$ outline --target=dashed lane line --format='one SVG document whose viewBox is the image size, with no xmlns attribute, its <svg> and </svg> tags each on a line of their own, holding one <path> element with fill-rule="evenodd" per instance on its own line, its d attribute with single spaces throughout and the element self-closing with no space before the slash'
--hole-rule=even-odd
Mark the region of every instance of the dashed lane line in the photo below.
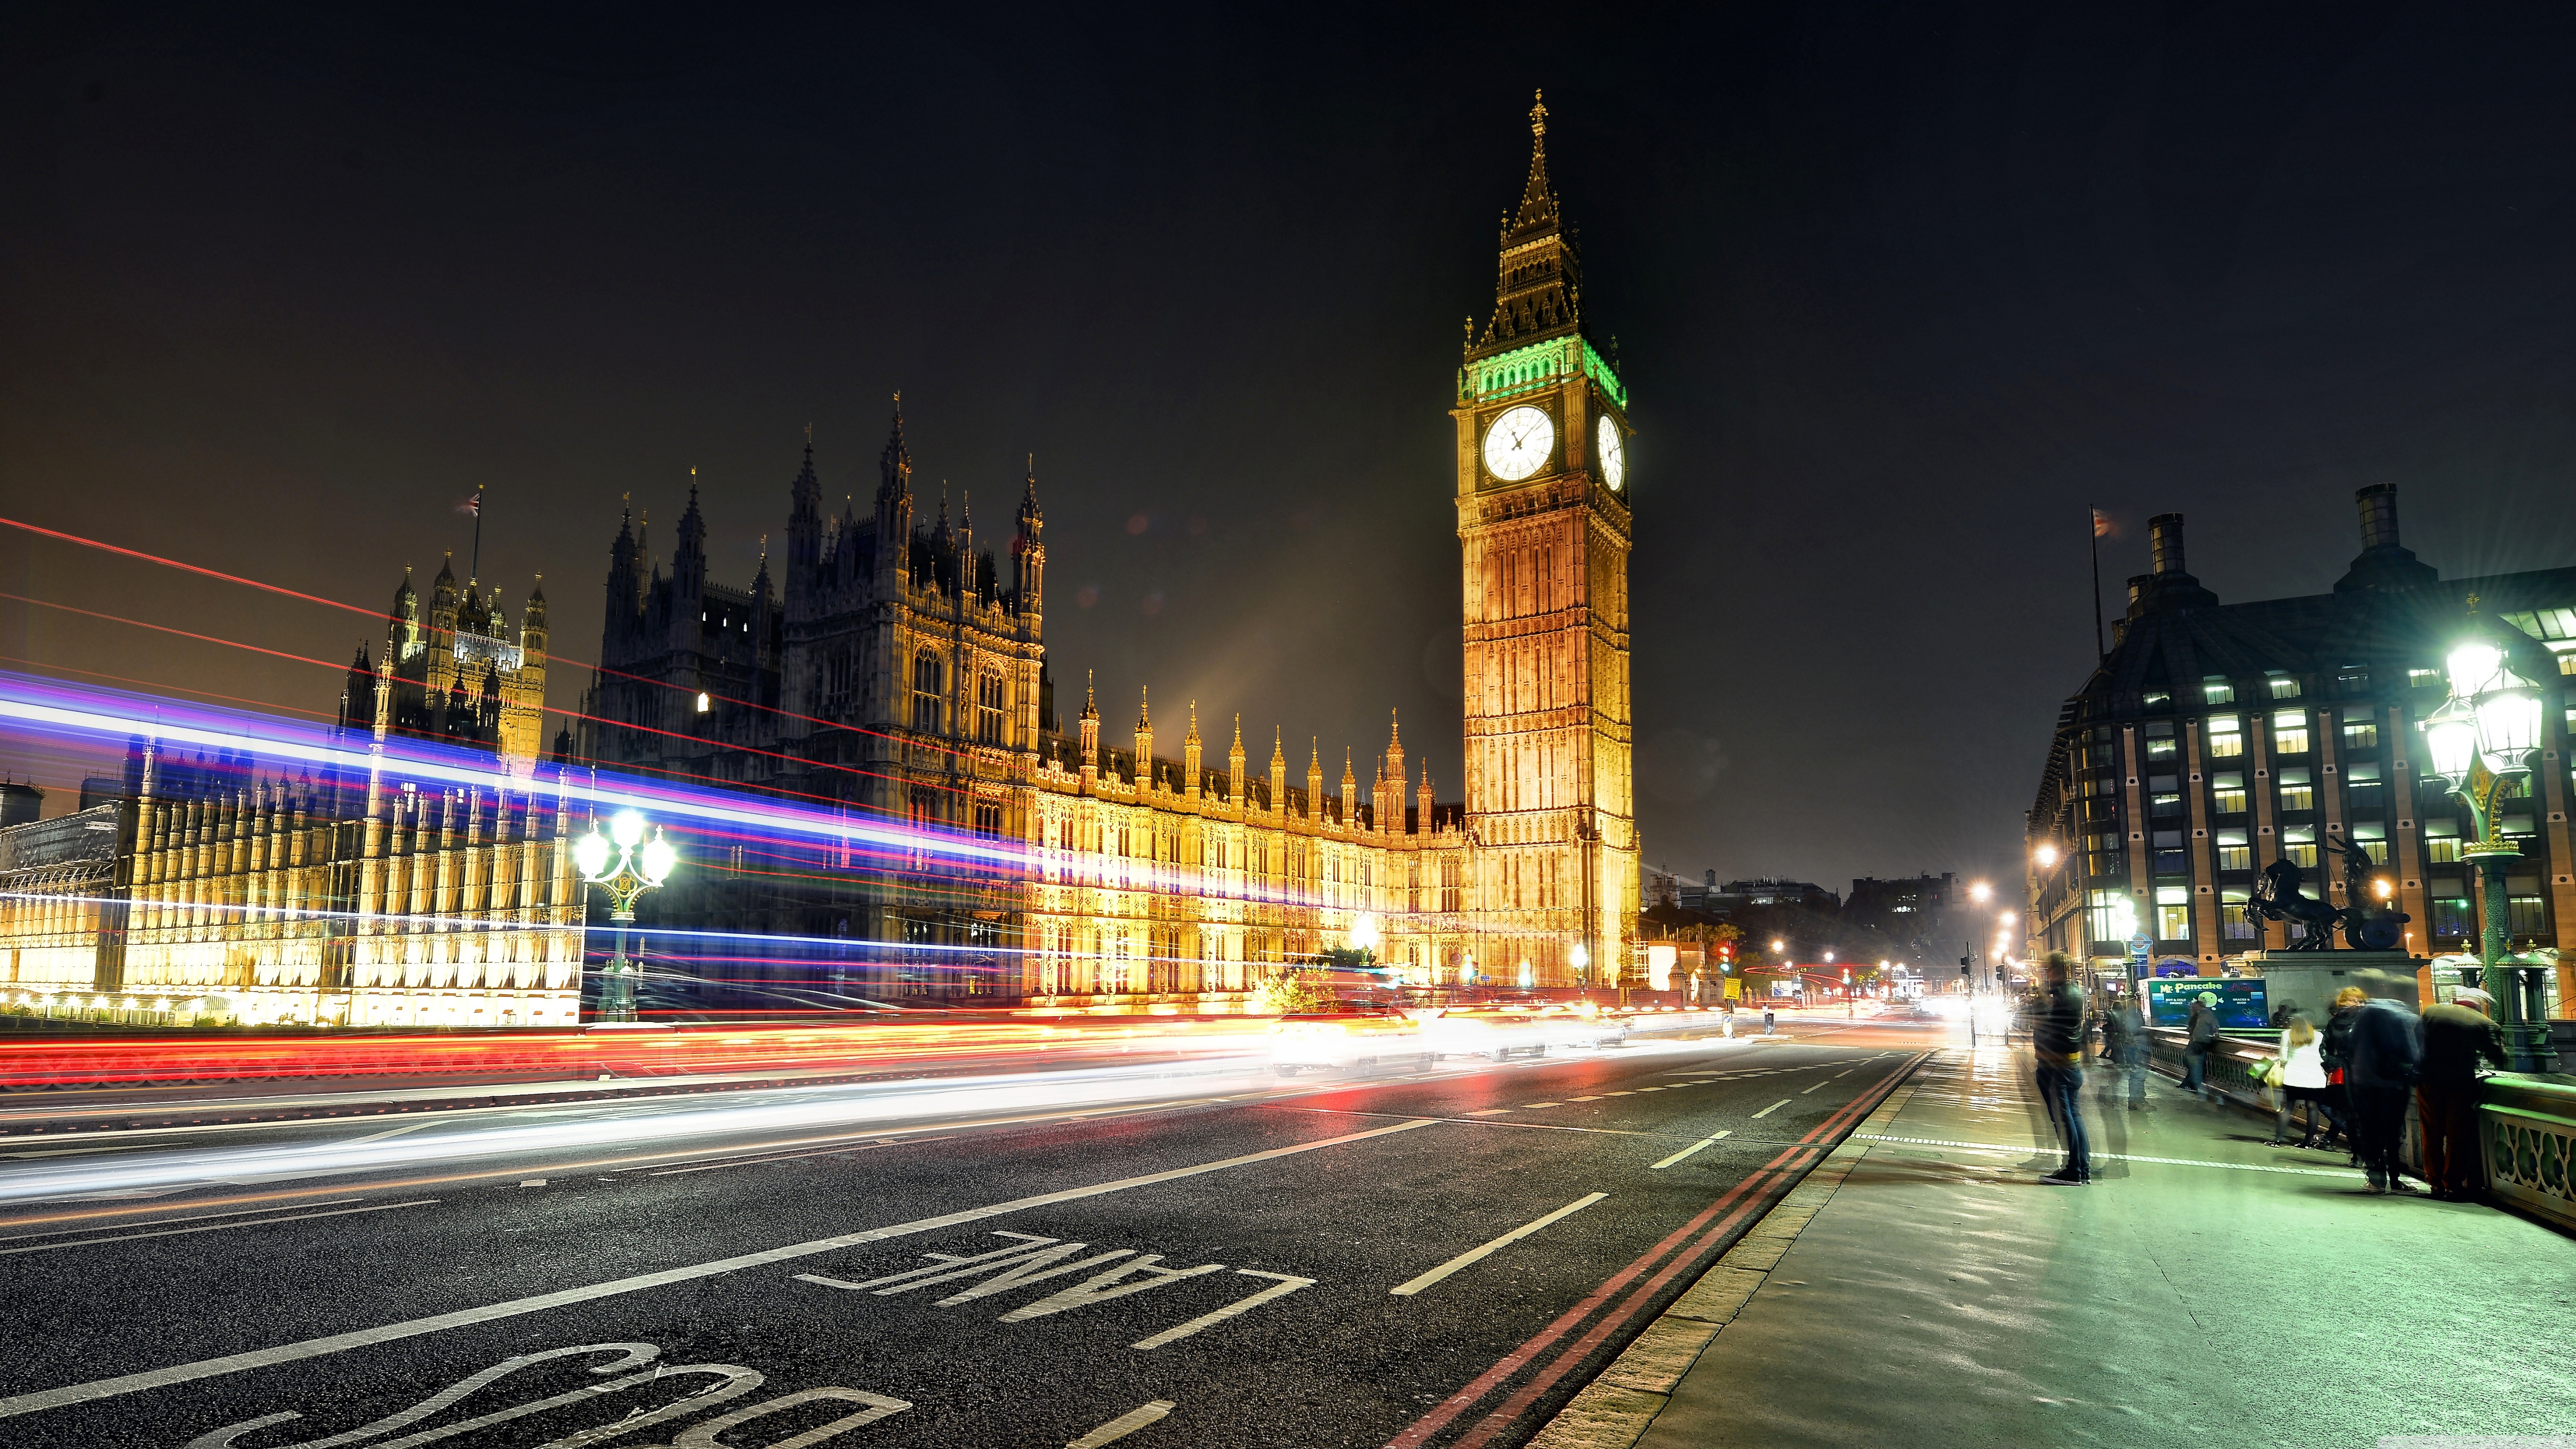
<svg viewBox="0 0 2576 1449">
<path fill-rule="evenodd" d="M 1099 1449 L 1165 1417 L 1177 1406 L 1173 1401 L 1155 1400 L 1106 1422 L 1077 1439 L 1068 1442 L 1066 1449 Z"/>
<path fill-rule="evenodd" d="M 1728 1131 L 1720 1131 L 1689 1146 L 1651 1165 L 1650 1170 L 1659 1170 L 1675 1165 L 1732 1134 Z"/>
<path fill-rule="evenodd" d="M 1750 1115 L 1755 1118 L 1764 1118 L 1776 1111 L 1779 1107 L 1789 1105 L 1793 1099 L 1782 1099 Z"/>
<path fill-rule="evenodd" d="M 1593 1192 L 1455 1257 L 1389 1290 L 1390 1296 L 1415 1296 L 1450 1276 L 1520 1239 L 1606 1199 L 1607 1193 Z"/>
</svg>

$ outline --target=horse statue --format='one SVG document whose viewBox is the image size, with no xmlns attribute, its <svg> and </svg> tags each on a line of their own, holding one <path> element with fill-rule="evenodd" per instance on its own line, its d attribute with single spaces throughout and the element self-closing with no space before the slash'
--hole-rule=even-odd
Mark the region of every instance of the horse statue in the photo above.
<svg viewBox="0 0 2576 1449">
<path fill-rule="evenodd" d="M 2363 950 L 2393 950 L 2403 938 L 2398 926 L 2411 918 L 2406 914 L 2370 903 L 2369 880 L 2374 864 L 2365 844 L 2324 841 L 2325 849 L 2343 857 L 2345 892 L 2350 905 L 2342 909 L 2303 894 L 2302 868 L 2284 856 L 2266 866 L 2247 903 L 2251 919 L 2296 922 L 2306 929 L 2288 948 L 2294 951 L 2330 950 L 2335 929 L 2341 926 L 2348 946 Z"/>
<path fill-rule="evenodd" d="M 2250 895 L 2247 908 L 2250 918 L 2296 923 L 2304 927 L 2303 933 L 2291 942 L 2288 949 L 2295 951 L 2316 951 L 2330 948 L 2333 928 L 2342 922 L 2344 913 L 2326 902 L 2303 895 L 2303 870 L 2285 855 L 2266 865 Z"/>
</svg>

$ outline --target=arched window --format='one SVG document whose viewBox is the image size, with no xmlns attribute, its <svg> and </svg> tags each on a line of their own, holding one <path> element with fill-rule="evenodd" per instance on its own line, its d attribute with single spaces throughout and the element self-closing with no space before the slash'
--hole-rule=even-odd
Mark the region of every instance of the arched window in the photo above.
<svg viewBox="0 0 2576 1449">
<path fill-rule="evenodd" d="M 978 714 L 976 739 L 985 745 L 999 746 L 1006 743 L 1003 680 L 998 672 L 988 670 L 979 675 L 977 696 Z"/>
<path fill-rule="evenodd" d="M 917 733 L 941 733 L 943 668 L 937 657 L 927 650 L 917 655 L 913 669 L 913 696 L 912 727 Z"/>
</svg>

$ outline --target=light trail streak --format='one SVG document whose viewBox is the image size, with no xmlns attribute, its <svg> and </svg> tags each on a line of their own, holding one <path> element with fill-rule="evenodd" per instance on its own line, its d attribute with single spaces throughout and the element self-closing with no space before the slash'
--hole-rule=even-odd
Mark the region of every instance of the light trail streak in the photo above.
<svg viewBox="0 0 2576 1449">
<path fill-rule="evenodd" d="M 1211 1078 L 1252 1081 L 1238 1047 L 1205 1062 L 1192 1080 L 1177 1079 L 1169 1063 L 974 1077 L 805 1090 L 796 1100 L 714 1104 L 701 1099 L 653 1112 L 617 1111 L 552 1122 L 492 1125 L 360 1142 L 235 1145 L 0 1168 L 0 1202 L 25 1202 L 216 1185 L 245 1186 L 386 1171 L 408 1171 L 495 1157 L 660 1145 L 668 1156 L 709 1137 L 807 1133 L 901 1122 L 1020 1115 L 1060 1117 L 1076 1111 L 1125 1108 L 1205 1095 Z"/>
</svg>

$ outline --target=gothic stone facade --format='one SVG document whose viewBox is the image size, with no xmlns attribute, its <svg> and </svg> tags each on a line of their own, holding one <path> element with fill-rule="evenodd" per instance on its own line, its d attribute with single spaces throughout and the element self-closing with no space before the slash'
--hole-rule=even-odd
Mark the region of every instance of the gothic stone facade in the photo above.
<svg viewBox="0 0 2576 1449">
<path fill-rule="evenodd" d="M 129 764 L 127 796 L 62 818 L 0 831 L 0 935 L 10 974 L 0 1004 L 45 1015 L 179 1025 L 199 1019 L 431 1027 L 572 1026 L 579 1020 L 584 900 L 568 851 L 569 809 L 553 787 L 473 789 L 411 779 L 380 751 L 378 768 L 344 782 L 265 775 L 249 757 L 182 760 L 144 743 Z"/>
</svg>

